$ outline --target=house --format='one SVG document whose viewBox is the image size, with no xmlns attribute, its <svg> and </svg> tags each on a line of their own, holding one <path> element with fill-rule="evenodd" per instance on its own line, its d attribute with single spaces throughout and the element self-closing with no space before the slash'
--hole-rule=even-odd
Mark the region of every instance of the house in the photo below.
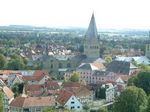
<svg viewBox="0 0 150 112">
<path fill-rule="evenodd" d="M 137 63 L 138 64 L 143 64 L 150 65 L 150 61 L 148 57 L 144 56 L 140 56 L 130 57 L 121 56 L 117 56 L 115 59 L 115 60 L 120 61 L 122 61 L 131 62 L 133 58 Z"/>
<path fill-rule="evenodd" d="M 82 86 L 78 87 L 71 87 L 63 88 L 66 90 L 73 93 L 79 101 L 83 104 L 92 102 L 94 98 L 94 92 L 90 90 L 85 86 Z"/>
<path fill-rule="evenodd" d="M 105 70 L 105 66 L 101 63 L 95 62 L 97 63 L 83 63 L 78 67 L 76 71 L 80 74 L 80 82 L 85 82 L 87 84 L 95 84 L 99 81 L 103 80 L 103 76 L 104 78 L 106 74 Z M 72 76 L 72 72 L 66 72 L 64 76 L 64 79 L 67 80 Z"/>
<path fill-rule="evenodd" d="M 82 105 L 76 97 L 77 96 L 73 95 L 73 93 L 66 90 L 61 90 L 58 95 L 56 99 L 57 103 L 58 101 L 59 106 L 62 106 L 69 109 L 69 110 L 80 111 L 82 110 Z"/>
<path fill-rule="evenodd" d="M 101 86 L 106 89 L 105 93 L 106 97 L 106 102 L 110 102 L 114 101 L 115 95 L 115 87 L 112 85 L 114 84 L 108 83 Z"/>
<path fill-rule="evenodd" d="M 24 97 L 18 96 L 20 97 L 16 97 L 10 104 L 10 112 L 42 112 L 43 109 L 49 107 L 54 107 L 56 103 L 54 97 L 50 96 L 42 97 Z"/>
<path fill-rule="evenodd" d="M 12 87 L 14 84 L 19 83 L 23 83 L 22 75 L 20 74 L 12 74 L 8 76 L 8 78 L 7 83 L 8 87 Z"/>
<path fill-rule="evenodd" d="M 6 86 L 5 85 L 2 89 L 2 91 L 4 94 L 3 100 L 4 108 L 4 112 L 9 112 L 10 107 L 9 106 L 9 105 L 12 101 L 14 98 L 14 94 L 11 89 Z"/>
<path fill-rule="evenodd" d="M 81 84 L 77 82 L 65 82 L 62 84 L 63 88 L 77 88 L 81 86 Z"/>
<path fill-rule="evenodd" d="M 109 64 L 108 65 L 106 70 L 109 72 L 113 72 L 118 74 L 129 75 L 133 74 L 134 73 L 137 71 L 137 67 L 135 66 L 130 62 L 124 61 L 119 61 L 115 60 L 113 61 Z"/>
<path fill-rule="evenodd" d="M 48 72 L 41 70 L 37 70 L 31 75 L 27 75 L 23 76 L 23 80 L 26 81 L 27 81 L 28 84 L 45 84 L 45 82 L 49 79 L 50 79 Z"/>
<path fill-rule="evenodd" d="M 45 91 L 44 90 L 44 86 L 42 85 L 33 84 L 31 85 L 25 85 L 23 91 L 23 93 L 28 95 L 29 96 L 42 96 L 42 95 Z"/>
</svg>

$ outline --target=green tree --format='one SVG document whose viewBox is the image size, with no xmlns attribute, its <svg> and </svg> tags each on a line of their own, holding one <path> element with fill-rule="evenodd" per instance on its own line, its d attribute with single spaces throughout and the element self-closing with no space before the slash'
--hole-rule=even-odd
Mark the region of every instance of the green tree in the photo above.
<svg viewBox="0 0 150 112">
<path fill-rule="evenodd" d="M 145 64 L 139 64 L 138 66 L 141 70 L 142 71 L 150 71 L 150 66 Z"/>
<path fill-rule="evenodd" d="M 138 76 L 134 78 L 133 81 L 134 85 L 137 87 L 141 88 L 148 94 L 150 94 L 150 71 L 144 71 L 146 72 L 141 72 L 137 75 Z"/>
<path fill-rule="evenodd" d="M 145 92 L 140 88 L 138 88 L 134 86 L 131 86 L 129 87 L 125 90 L 122 92 L 121 92 L 120 96 L 119 96 L 116 98 L 113 106 L 114 106 L 113 109 L 114 112 L 143 112 L 146 107 L 147 103 L 147 97 Z"/>
<path fill-rule="evenodd" d="M 9 63 L 8 61 L 7 68 L 7 69 L 14 70 L 20 70 L 25 69 L 25 65 L 22 59 L 11 59 Z"/>
<path fill-rule="evenodd" d="M 3 95 L 1 91 L 0 94 L 0 112 L 3 112 Z"/>
<path fill-rule="evenodd" d="M 24 84 L 25 83 L 15 83 L 12 88 L 12 92 L 13 91 L 15 95 L 14 96 L 16 97 L 20 95 L 21 93 L 22 95 Z"/>
<path fill-rule="evenodd" d="M 3 69 L 6 63 L 6 59 L 5 59 L 4 55 L 0 54 L 0 69 Z"/>
<path fill-rule="evenodd" d="M 50 108 L 46 108 L 41 112 L 57 112 L 55 108 L 49 107 Z"/>
<path fill-rule="evenodd" d="M 102 107 L 104 108 L 100 108 L 95 112 L 108 112 L 107 108 L 106 108 Z"/>
<path fill-rule="evenodd" d="M 106 93 L 106 88 L 102 87 L 98 88 L 97 88 L 95 93 L 95 97 L 99 99 L 105 99 L 106 98 L 106 94 L 105 91 Z"/>
<path fill-rule="evenodd" d="M 90 108 L 87 104 L 85 105 L 83 105 L 83 110 L 85 110 L 87 112 L 88 112 L 88 111 Z"/>
<path fill-rule="evenodd" d="M 132 58 L 131 63 L 136 66 L 137 66 L 137 62 L 133 59 L 135 58 Z"/>
<path fill-rule="evenodd" d="M 150 95 L 148 98 L 148 102 L 146 110 L 146 112 L 150 112 Z"/>
<path fill-rule="evenodd" d="M 77 72 L 73 72 L 73 74 L 70 78 L 70 81 L 74 82 L 78 82 L 79 80 L 80 74 Z"/>
<path fill-rule="evenodd" d="M 108 55 L 105 57 L 105 61 L 107 65 L 108 64 L 112 62 L 112 57 Z"/>
</svg>

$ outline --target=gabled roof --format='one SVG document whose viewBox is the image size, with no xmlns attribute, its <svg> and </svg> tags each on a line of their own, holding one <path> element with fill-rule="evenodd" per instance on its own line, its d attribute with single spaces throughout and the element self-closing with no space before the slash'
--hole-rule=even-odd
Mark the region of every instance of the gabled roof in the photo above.
<svg viewBox="0 0 150 112">
<path fill-rule="evenodd" d="M 18 96 L 20 97 L 16 97 L 11 103 L 10 106 L 17 107 L 22 107 L 26 108 L 33 107 L 40 107 L 38 106 L 42 107 L 55 106 L 55 101 L 54 97 L 50 96 L 42 97 L 24 97 Z"/>
<path fill-rule="evenodd" d="M 82 63 L 78 68 L 78 69 L 87 70 L 97 70 L 104 69 L 105 68 L 103 64 L 101 63 Z"/>
<path fill-rule="evenodd" d="M 64 85 L 63 86 L 64 88 L 69 87 L 80 87 L 81 86 L 80 83 L 76 82 L 66 82 L 62 84 Z"/>
<path fill-rule="evenodd" d="M 3 89 L 3 91 L 8 98 L 10 99 L 14 97 L 14 94 L 11 89 L 6 86 L 4 86 Z"/>
<path fill-rule="evenodd" d="M 107 71 L 117 73 L 124 74 L 128 75 L 130 71 L 131 63 L 130 62 L 122 61 L 117 61 L 116 60 L 112 61 L 109 65 L 108 63 L 107 70 Z M 133 69 L 133 64 L 132 67 Z"/>
<path fill-rule="evenodd" d="M 40 81 L 43 77 L 47 75 L 48 77 L 48 73 L 46 71 L 40 70 L 36 70 L 33 74 L 32 76 L 23 76 L 23 80 L 32 81 Z"/>
<path fill-rule="evenodd" d="M 57 81 L 47 81 L 45 84 L 46 88 L 49 89 L 59 89 L 59 85 Z"/>
<path fill-rule="evenodd" d="M 70 97 L 74 94 L 66 90 L 60 90 L 57 98 L 56 97 L 56 101 L 62 105 L 65 105 L 66 103 L 70 98 Z"/>
<path fill-rule="evenodd" d="M 85 96 L 83 97 L 91 95 L 91 91 L 86 87 L 84 86 L 80 86 L 82 87 L 75 87 L 77 88 L 72 87 L 68 88 L 70 87 L 66 88 L 65 89 L 73 93 L 75 95 L 73 96 L 80 97 L 78 98 Z"/>
<path fill-rule="evenodd" d="M 97 38 L 97 29 L 95 19 L 94 14 L 93 12 L 90 22 L 88 29 L 86 33 L 86 37 L 89 38 Z"/>
</svg>

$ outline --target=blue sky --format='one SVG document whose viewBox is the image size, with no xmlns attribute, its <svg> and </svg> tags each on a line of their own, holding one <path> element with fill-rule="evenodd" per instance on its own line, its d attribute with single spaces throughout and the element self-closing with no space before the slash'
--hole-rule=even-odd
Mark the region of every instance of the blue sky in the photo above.
<svg viewBox="0 0 150 112">
<path fill-rule="evenodd" d="M 146 29 L 150 29 L 150 0 L 0 0 L 0 25 L 10 25 L 14 24 L 19 25 L 31 25 L 38 26 L 59 27 L 83 27 L 87 28 L 93 11 L 94 11 L 97 25 L 98 28 L 114 28 L 112 29 L 129 28 L 142 29 L 142 28 Z"/>
</svg>

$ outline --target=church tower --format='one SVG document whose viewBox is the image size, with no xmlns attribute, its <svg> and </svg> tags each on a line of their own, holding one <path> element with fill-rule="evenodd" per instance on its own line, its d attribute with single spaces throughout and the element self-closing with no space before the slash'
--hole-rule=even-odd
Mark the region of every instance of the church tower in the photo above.
<svg viewBox="0 0 150 112">
<path fill-rule="evenodd" d="M 100 47 L 97 34 L 97 29 L 95 19 L 94 14 L 93 12 L 91 19 L 88 29 L 85 35 L 84 51 L 84 53 L 87 57 L 88 58 L 99 58 L 100 56 Z"/>
<path fill-rule="evenodd" d="M 150 32 L 149 30 L 149 34 L 148 37 L 149 35 L 148 40 L 146 44 L 146 48 L 145 53 L 146 57 L 150 59 Z"/>
</svg>

